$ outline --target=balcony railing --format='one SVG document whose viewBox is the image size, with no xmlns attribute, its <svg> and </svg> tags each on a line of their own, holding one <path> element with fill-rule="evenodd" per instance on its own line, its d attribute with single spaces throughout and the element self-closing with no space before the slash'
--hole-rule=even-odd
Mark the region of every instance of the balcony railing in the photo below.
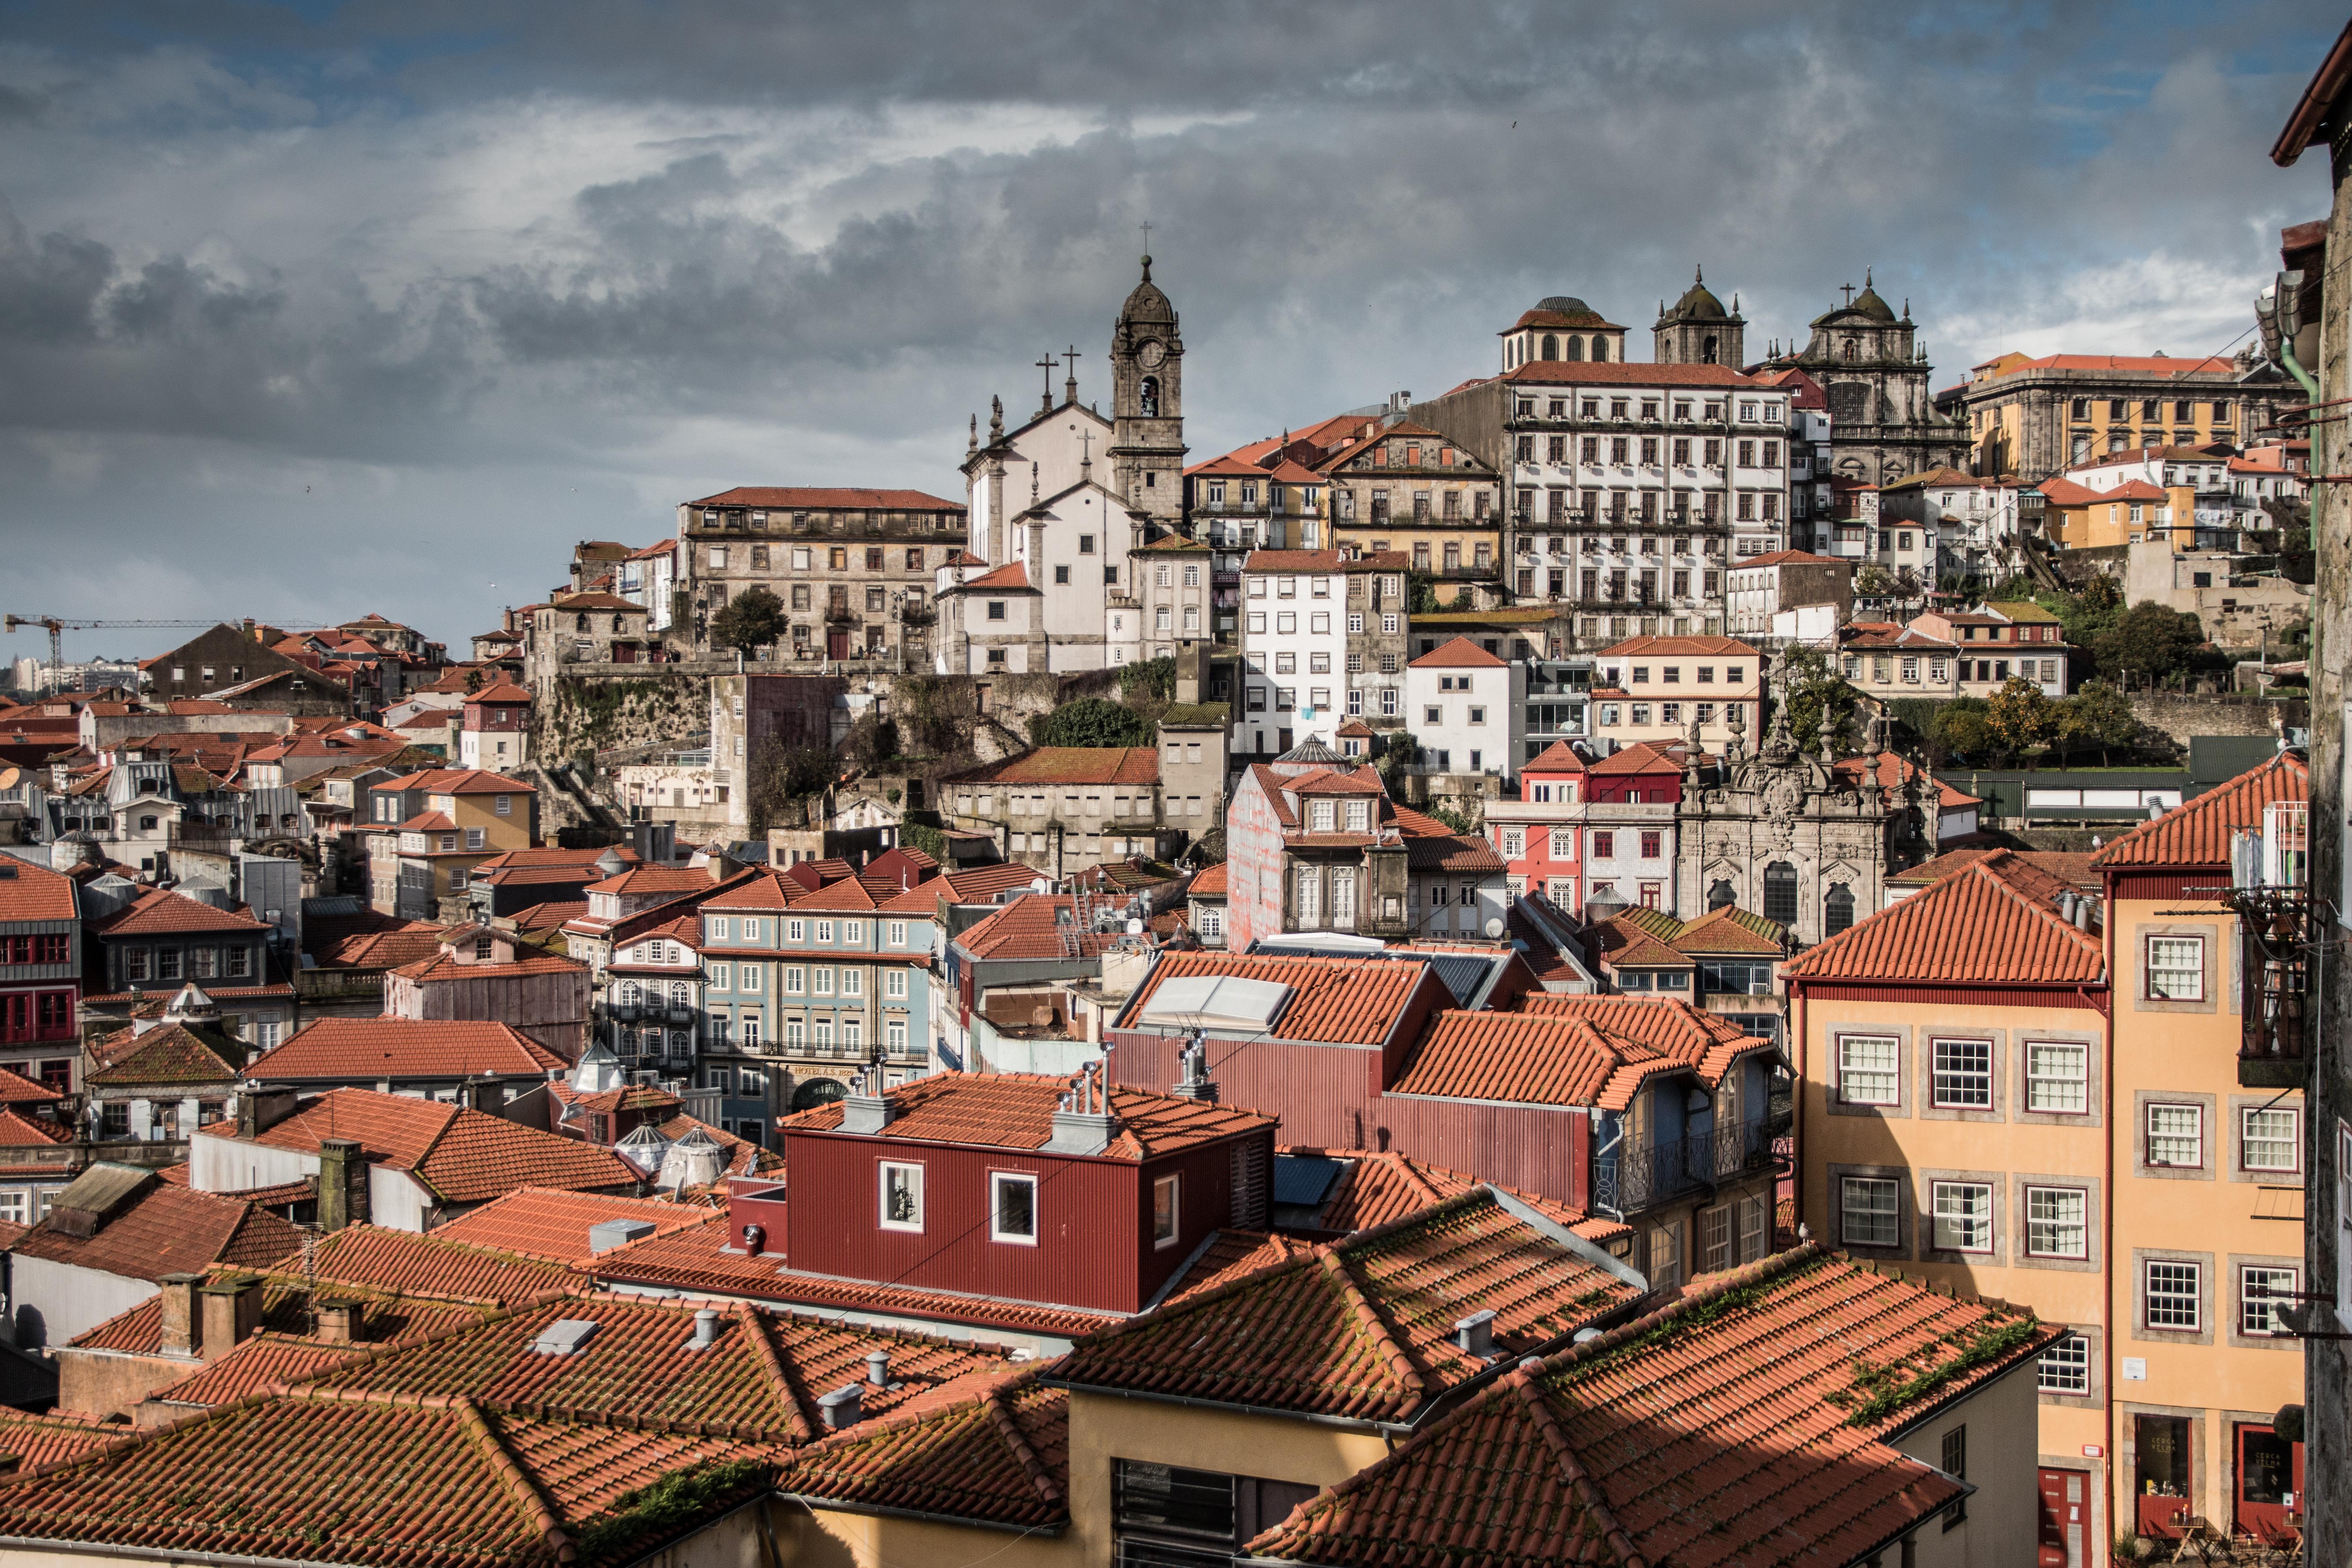
<svg viewBox="0 0 2352 1568">
<path fill-rule="evenodd" d="M 1732 1122 L 1693 1136 L 1657 1143 L 1630 1143 L 1594 1160 L 1593 1206 L 1622 1218 L 1698 1188 L 1716 1186 L 1773 1165 L 1778 1142 L 1790 1131 L 1788 1112 L 1777 1111 L 1760 1120 Z"/>
</svg>

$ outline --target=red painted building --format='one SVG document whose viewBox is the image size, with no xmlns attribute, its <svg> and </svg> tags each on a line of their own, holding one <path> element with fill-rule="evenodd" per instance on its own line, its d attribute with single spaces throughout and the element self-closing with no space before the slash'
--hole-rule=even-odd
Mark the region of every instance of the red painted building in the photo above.
<svg viewBox="0 0 2352 1568">
<path fill-rule="evenodd" d="M 1047 1076 L 950 1074 L 920 1079 L 877 1097 L 856 1095 L 786 1118 L 779 1124 L 792 1186 L 789 1206 L 781 1183 L 734 1182 L 730 1201 L 730 1251 L 775 1257 L 784 1277 L 811 1276 L 1118 1312 L 1142 1310 L 1214 1231 L 1268 1226 L 1276 1119 L 1206 1101 L 1105 1085 L 1097 1074 L 1079 1081 Z"/>
<path fill-rule="evenodd" d="M 11 857 L 0 856 L 0 1063 L 60 1090 L 71 1090 L 80 985 L 80 929 L 74 881 L 63 874 Z"/>
</svg>

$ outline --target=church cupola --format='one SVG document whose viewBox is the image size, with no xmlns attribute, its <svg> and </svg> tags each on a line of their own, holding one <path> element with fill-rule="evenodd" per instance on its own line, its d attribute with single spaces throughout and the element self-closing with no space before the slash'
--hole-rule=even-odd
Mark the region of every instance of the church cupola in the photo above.
<svg viewBox="0 0 2352 1568">
<path fill-rule="evenodd" d="M 1658 363 L 1723 364 L 1738 370 L 1744 365 L 1744 320 L 1738 314 L 1737 300 L 1729 310 L 1704 283 L 1703 268 L 1696 269 L 1694 282 L 1670 309 L 1663 309 L 1654 329 L 1654 357 Z"/>
</svg>

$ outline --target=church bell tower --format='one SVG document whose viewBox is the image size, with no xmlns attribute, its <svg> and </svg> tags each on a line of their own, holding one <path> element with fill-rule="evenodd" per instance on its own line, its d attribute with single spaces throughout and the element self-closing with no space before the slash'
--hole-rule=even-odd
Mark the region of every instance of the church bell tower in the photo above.
<svg viewBox="0 0 2352 1568">
<path fill-rule="evenodd" d="M 1142 278 L 1125 301 L 1116 324 L 1109 352 L 1113 395 L 1113 433 L 1105 455 L 1113 471 L 1112 486 L 1133 509 L 1148 514 L 1164 530 L 1178 531 L 1183 517 L 1182 468 L 1181 344 L 1176 312 L 1165 294 L 1151 281 L 1151 257 L 1141 258 Z"/>
</svg>

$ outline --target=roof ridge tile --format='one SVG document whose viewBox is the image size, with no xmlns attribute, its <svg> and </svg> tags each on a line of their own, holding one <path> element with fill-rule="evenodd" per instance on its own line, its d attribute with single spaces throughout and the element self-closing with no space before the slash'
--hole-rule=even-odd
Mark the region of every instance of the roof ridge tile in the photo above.
<svg viewBox="0 0 2352 1568">
<path fill-rule="evenodd" d="M 1523 1363 L 1508 1373 L 1506 1382 L 1523 1406 L 1527 1415 L 1559 1465 L 1563 1480 L 1577 1497 L 1590 1518 L 1601 1528 L 1622 1568 L 1648 1568 L 1647 1562 L 1608 1504 L 1605 1497 L 1581 1463 L 1549 1404 Z"/>
<path fill-rule="evenodd" d="M 1356 1323 L 1399 1383 L 1415 1395 L 1426 1395 L 1429 1390 L 1421 1368 L 1397 1339 L 1393 1330 L 1342 1258 L 1339 1246 L 1318 1248 L 1321 1269 L 1334 1283 Z"/>
</svg>

